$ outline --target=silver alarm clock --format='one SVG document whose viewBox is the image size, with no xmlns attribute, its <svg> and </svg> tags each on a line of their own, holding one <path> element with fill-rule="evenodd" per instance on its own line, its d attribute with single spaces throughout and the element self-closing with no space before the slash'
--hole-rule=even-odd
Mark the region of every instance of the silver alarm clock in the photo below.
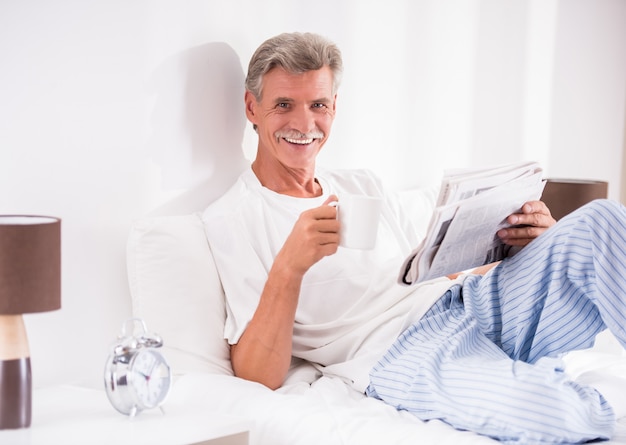
<svg viewBox="0 0 626 445">
<path fill-rule="evenodd" d="M 170 367 L 164 357 L 158 349 L 163 345 L 162 338 L 155 334 L 148 333 L 145 323 L 141 318 L 133 318 L 128 320 L 122 325 L 121 334 L 113 346 L 111 352 L 106 361 L 104 377 L 105 390 L 109 400 L 115 409 L 125 415 L 134 416 L 144 410 L 159 407 L 164 401 L 170 389 L 172 379 Z M 143 331 L 135 335 L 135 329 L 139 323 Z M 133 327 L 128 335 L 126 329 L 131 323 Z"/>
</svg>

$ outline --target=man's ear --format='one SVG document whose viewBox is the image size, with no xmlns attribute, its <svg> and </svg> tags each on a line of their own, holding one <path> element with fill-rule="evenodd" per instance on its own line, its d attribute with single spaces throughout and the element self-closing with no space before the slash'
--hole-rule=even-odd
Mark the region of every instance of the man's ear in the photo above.
<svg viewBox="0 0 626 445">
<path fill-rule="evenodd" d="M 255 96 L 251 92 L 246 90 L 244 95 L 245 109 L 246 115 L 248 119 L 251 123 L 256 124 L 256 118 L 257 102 Z"/>
</svg>

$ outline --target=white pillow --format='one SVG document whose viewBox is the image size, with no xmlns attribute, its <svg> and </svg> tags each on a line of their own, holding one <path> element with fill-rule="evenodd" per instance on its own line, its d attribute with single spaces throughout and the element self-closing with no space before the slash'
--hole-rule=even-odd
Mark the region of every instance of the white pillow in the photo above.
<svg viewBox="0 0 626 445">
<path fill-rule="evenodd" d="M 225 314 L 224 294 L 207 241 L 199 214 L 152 217 L 136 221 L 131 228 L 127 246 L 127 265 L 132 304 L 133 316 L 143 318 L 149 331 L 161 335 L 164 340 L 163 352 L 171 366 L 173 373 L 178 375 L 193 372 L 206 372 L 232 375 L 229 347 L 223 337 Z"/>
</svg>

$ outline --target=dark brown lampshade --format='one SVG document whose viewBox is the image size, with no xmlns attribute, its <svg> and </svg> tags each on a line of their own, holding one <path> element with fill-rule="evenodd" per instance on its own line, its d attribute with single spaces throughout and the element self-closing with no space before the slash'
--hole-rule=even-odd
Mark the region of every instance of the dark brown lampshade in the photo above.
<svg viewBox="0 0 626 445">
<path fill-rule="evenodd" d="M 550 210 L 553 217 L 557 220 L 568 214 L 587 203 L 597 199 L 607 198 L 608 194 L 608 183 L 604 181 L 569 179 L 555 179 L 547 179 L 542 198 Z"/>
<path fill-rule="evenodd" d="M 0 215 L 0 315 L 12 315 L 55 310 L 61 308 L 61 222 L 59 218 L 39 216 Z"/>
</svg>

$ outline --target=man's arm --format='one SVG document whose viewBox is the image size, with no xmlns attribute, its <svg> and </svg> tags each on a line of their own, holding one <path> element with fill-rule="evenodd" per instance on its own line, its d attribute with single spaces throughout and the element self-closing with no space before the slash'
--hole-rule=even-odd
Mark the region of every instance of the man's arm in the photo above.
<svg viewBox="0 0 626 445">
<path fill-rule="evenodd" d="M 497 261 L 480 266 L 475 268 L 468 271 L 469 274 L 480 275 L 485 275 L 487 272 L 500 263 L 500 261 Z M 459 272 L 447 275 L 446 276 L 448 279 L 453 280 L 459 277 L 464 272 Z"/>
<path fill-rule="evenodd" d="M 255 313 L 252 319 L 237 344 L 231 346 L 231 361 L 235 375 L 245 379 L 259 382 L 275 390 L 282 385 L 291 361 L 292 339 L 293 326 L 302 277 L 294 274 L 287 268 L 279 266 L 275 262 L 269 275 Z"/>
<path fill-rule="evenodd" d="M 259 382 L 273 389 L 280 387 L 284 381 L 291 361 L 293 326 L 303 277 L 310 267 L 324 257 L 336 253 L 339 242 L 339 223 L 336 218 L 336 208 L 326 204 L 337 199 L 333 195 L 322 206 L 302 213 L 282 248 L 275 259 L 254 315 L 238 343 L 231 347 L 231 361 L 235 375 L 245 379 Z"/>
</svg>

